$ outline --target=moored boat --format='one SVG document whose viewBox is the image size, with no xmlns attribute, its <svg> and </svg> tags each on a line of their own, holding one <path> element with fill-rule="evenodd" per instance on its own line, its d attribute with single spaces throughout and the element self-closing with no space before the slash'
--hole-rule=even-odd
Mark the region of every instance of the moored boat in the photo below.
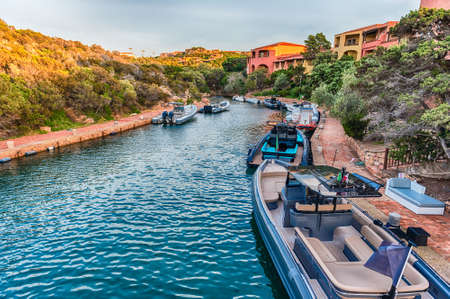
<svg viewBox="0 0 450 299">
<path fill-rule="evenodd" d="M 253 104 L 259 104 L 257 105 L 261 104 L 261 101 L 259 99 L 255 98 L 246 98 L 246 102 Z"/>
<path fill-rule="evenodd" d="M 264 100 L 264 104 L 267 108 L 274 109 L 280 109 L 281 105 L 280 101 L 273 97 Z"/>
<path fill-rule="evenodd" d="M 185 105 L 182 103 L 173 102 L 172 105 L 174 105 L 174 109 L 170 112 L 165 111 L 160 115 L 152 119 L 152 124 L 173 124 L 180 125 L 192 120 L 197 112 L 197 105 Z"/>
<path fill-rule="evenodd" d="M 216 104 L 206 105 L 198 111 L 200 112 L 198 113 L 213 114 L 220 113 L 226 111 L 228 111 L 230 106 L 230 102 L 226 100 Z"/>
<path fill-rule="evenodd" d="M 247 166 L 252 167 L 260 165 L 265 159 L 279 159 L 291 165 L 308 165 L 312 163 L 312 158 L 309 140 L 305 136 L 301 131 L 285 123 L 268 123 L 274 126 L 256 145 L 249 149 L 247 160 Z"/>
<path fill-rule="evenodd" d="M 318 124 L 320 120 L 320 113 L 317 108 L 317 105 L 308 103 L 309 102 L 304 102 L 300 104 L 291 105 L 287 107 L 288 111 L 289 111 L 286 116 L 286 121 L 291 122 L 296 124 L 296 127 L 307 132 L 312 132 L 316 129 Z"/>
<path fill-rule="evenodd" d="M 245 102 L 246 100 L 247 99 L 243 96 L 240 96 L 236 95 L 232 97 L 233 102 L 234 101 L 241 102 Z"/>
<path fill-rule="evenodd" d="M 266 160 L 258 168 L 253 176 L 252 194 L 253 212 L 258 229 L 290 298 L 449 298 L 450 292 L 449 286 L 437 273 L 409 248 L 400 244 L 399 240 L 379 221 L 375 221 L 363 211 L 349 202 L 349 198 L 381 196 L 376 189 L 346 171 L 327 166 L 289 167 L 284 162 L 273 160 Z M 388 246 L 402 250 L 400 255 L 389 256 L 397 259 L 397 264 L 375 265 L 376 271 L 373 265 L 376 260 L 384 261 L 388 260 Z"/>
</svg>

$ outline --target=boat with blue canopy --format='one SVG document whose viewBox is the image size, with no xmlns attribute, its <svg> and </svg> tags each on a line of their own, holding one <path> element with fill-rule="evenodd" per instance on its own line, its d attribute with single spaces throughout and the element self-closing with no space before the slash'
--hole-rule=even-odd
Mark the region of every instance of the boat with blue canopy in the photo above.
<svg viewBox="0 0 450 299">
<path fill-rule="evenodd" d="M 291 165 L 307 165 L 312 162 L 309 140 L 305 136 L 301 131 L 286 123 L 269 122 L 268 124 L 273 126 L 271 130 L 263 137 L 260 140 L 256 145 L 249 149 L 247 160 L 247 165 L 250 167 L 260 165 L 265 159 L 279 159 Z"/>
<path fill-rule="evenodd" d="M 375 185 L 346 171 L 327 166 L 306 166 L 294 167 L 278 160 L 265 160 L 258 168 L 253 176 L 252 193 L 253 213 L 258 229 L 286 290 L 290 298 L 450 298 L 450 289 L 445 280 L 441 277 L 409 247 L 404 246 L 400 240 L 379 220 L 372 219 L 368 214 L 352 203 L 351 198 L 360 198 L 381 197 Z M 396 259 L 389 266 L 375 265 L 383 259 Z M 397 257 L 395 251 L 402 252 Z"/>
</svg>

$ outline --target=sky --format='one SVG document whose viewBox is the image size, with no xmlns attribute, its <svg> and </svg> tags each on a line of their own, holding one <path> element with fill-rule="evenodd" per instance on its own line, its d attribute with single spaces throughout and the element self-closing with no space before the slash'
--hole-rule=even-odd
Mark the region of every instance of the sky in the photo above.
<svg viewBox="0 0 450 299">
<path fill-rule="evenodd" d="M 19 29 L 31 29 L 45 34 L 70 40 L 77 40 L 89 45 L 96 44 L 109 50 L 128 51 L 130 47 L 136 55 L 154 56 L 160 53 L 181 50 L 195 46 L 200 46 L 210 49 L 235 50 L 247 50 L 263 45 L 282 41 L 302 44 L 309 34 L 323 32 L 331 42 L 335 34 L 368 25 L 399 19 L 410 11 L 419 7 L 420 0 L 283 0 L 274 1 L 234 0 L 0 0 L 0 18 Z"/>
</svg>

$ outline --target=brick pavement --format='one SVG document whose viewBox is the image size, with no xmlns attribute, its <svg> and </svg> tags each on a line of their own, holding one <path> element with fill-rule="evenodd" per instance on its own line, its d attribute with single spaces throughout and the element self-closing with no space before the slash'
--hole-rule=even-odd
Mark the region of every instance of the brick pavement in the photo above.
<svg viewBox="0 0 450 299">
<path fill-rule="evenodd" d="M 382 198 L 368 199 L 368 202 L 374 206 L 379 211 L 387 216 L 391 212 L 396 212 L 401 215 L 401 227 L 405 229 L 410 226 L 418 226 L 424 228 L 431 236 L 429 239 L 428 246 L 450 263 L 450 216 L 447 211 L 444 216 L 418 215 L 384 195 L 384 189 L 379 190 L 383 194 Z M 318 154 L 317 146 L 322 146 L 322 157 L 318 158 L 324 160 L 326 164 L 333 165 L 338 168 L 345 167 L 351 172 L 356 172 L 372 179 L 377 180 L 366 168 L 357 166 L 352 163 L 352 159 L 357 158 L 357 154 L 353 152 L 346 144 L 345 139 L 345 133 L 339 120 L 329 117 L 320 122 L 324 129 L 318 129 L 312 139 L 313 150 L 315 150 L 314 154 Z"/>
</svg>

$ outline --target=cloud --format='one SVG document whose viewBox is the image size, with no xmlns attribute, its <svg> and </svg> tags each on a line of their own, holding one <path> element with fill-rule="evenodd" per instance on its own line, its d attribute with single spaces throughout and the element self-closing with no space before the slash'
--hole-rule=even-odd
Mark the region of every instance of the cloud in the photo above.
<svg viewBox="0 0 450 299">
<path fill-rule="evenodd" d="M 10 24 L 20 28 L 27 28 L 50 35 L 83 42 L 89 44 L 98 44 L 108 49 L 124 51 L 131 47 L 137 54 L 144 50 L 147 54 L 178 50 L 196 46 L 234 50 L 246 50 L 262 44 L 283 41 L 302 43 L 310 33 L 324 32 L 331 41 L 336 33 L 372 24 L 398 19 L 412 9 L 418 8 L 420 0 L 373 0 L 369 1 L 353 0 L 291 0 L 279 1 L 231 0 L 48 0 L 2 0 L 2 9 L 0 17 Z"/>
</svg>

